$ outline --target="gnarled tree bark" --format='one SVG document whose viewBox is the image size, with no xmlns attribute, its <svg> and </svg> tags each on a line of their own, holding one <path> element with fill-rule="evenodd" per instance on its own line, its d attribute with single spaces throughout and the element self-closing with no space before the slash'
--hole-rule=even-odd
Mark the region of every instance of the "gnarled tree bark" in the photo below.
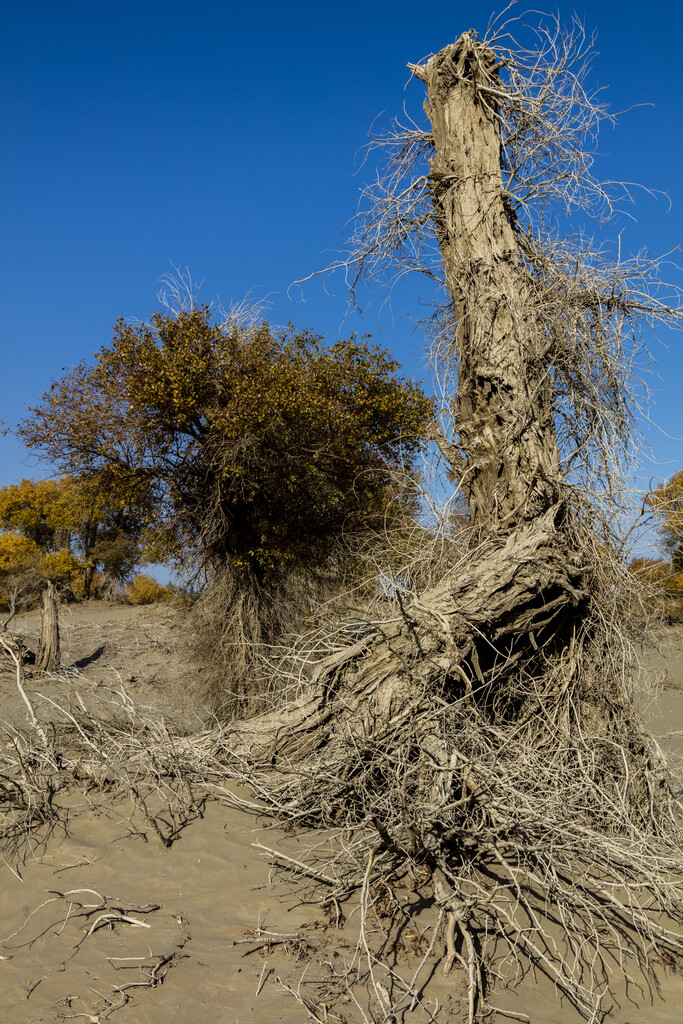
<svg viewBox="0 0 683 1024">
<path fill-rule="evenodd" d="M 55 672 L 59 669 L 61 656 L 57 599 L 55 583 L 49 581 L 43 593 L 41 616 L 41 634 L 39 646 L 36 658 L 36 671 L 47 673 Z"/>
<path fill-rule="evenodd" d="M 631 954 L 648 969 L 644 948 L 683 950 L 683 941 L 655 919 L 658 912 L 675 919 L 683 912 L 683 892 L 672 880 L 681 875 L 681 826 L 658 754 L 642 730 L 631 702 L 627 644 L 622 645 L 617 596 L 624 579 L 609 549 L 608 529 L 598 536 L 588 498 L 582 506 L 564 476 L 556 426 L 559 375 L 576 385 L 580 410 L 590 409 L 595 375 L 607 367 L 605 410 L 613 409 L 618 424 L 628 420 L 618 361 L 621 344 L 609 349 L 612 310 L 628 316 L 629 301 L 582 279 L 560 259 L 534 260 L 531 235 L 521 233 L 505 187 L 499 114 L 509 85 L 499 79 L 500 62 L 491 48 L 469 32 L 412 72 L 426 84 L 432 148 L 427 183 L 431 216 L 420 206 L 413 223 L 422 227 L 429 215 L 441 254 L 452 312 L 448 358 L 457 370 L 453 439 L 434 436 L 469 507 L 469 543 L 438 585 L 409 599 L 397 593 L 391 614 L 359 631 L 355 642 L 318 664 L 314 677 L 285 707 L 231 728 L 230 744 L 243 774 L 282 816 L 347 829 L 349 861 L 358 866 L 358 848 L 367 851 L 365 878 L 383 856 L 387 878 L 402 864 L 427 872 L 445 929 L 446 967 L 468 960 L 469 1022 L 473 1024 L 489 966 L 484 944 L 495 934 L 516 962 L 521 949 L 567 994 L 588 1020 L 602 1020 L 612 960 L 623 965 Z M 392 209 L 386 236 L 394 254 L 407 227 Z M 555 904 L 567 947 L 563 948 L 543 919 Z M 590 414 L 571 437 L 582 445 L 594 425 Z M 366 254 L 377 250 L 377 233 L 368 232 Z M 584 347 L 573 364 L 567 355 L 576 340 Z"/>
<path fill-rule="evenodd" d="M 411 686 L 439 691 L 447 680 L 457 692 L 501 678 L 501 665 L 510 669 L 536 657 L 537 650 L 568 643 L 587 598 L 587 567 L 567 511 L 567 495 L 554 428 L 552 383 L 548 365 L 549 340 L 534 318 L 533 284 L 523 260 L 503 184 L 495 95 L 497 80 L 495 55 L 468 33 L 413 71 L 427 86 L 426 110 L 432 126 L 433 152 L 428 175 L 434 221 L 457 327 L 452 342 L 458 382 L 454 403 L 457 440 L 446 447 L 455 477 L 468 505 L 476 554 L 466 567 L 414 601 L 401 604 L 397 618 L 369 631 L 363 643 L 349 650 L 345 662 L 335 657 L 327 679 L 324 668 L 317 677 L 324 690 L 363 692 L 371 701 L 372 713 L 408 698 Z M 279 734 L 288 754 L 294 753 L 299 725 L 308 736 L 312 726 L 307 707 L 287 713 L 282 730 L 260 732 L 277 749 Z M 317 742 L 326 742 L 316 717 Z"/>
<path fill-rule="evenodd" d="M 453 343 L 458 370 L 458 389 L 455 398 L 455 428 L 462 457 L 453 466 L 468 504 L 472 524 L 490 537 L 511 533 L 519 523 L 541 517 L 551 505 L 557 506 L 556 520 L 561 523 L 564 488 L 554 430 L 552 385 L 548 372 L 548 341 L 534 319 L 532 286 L 520 253 L 513 214 L 504 191 L 495 92 L 498 81 L 496 56 L 467 34 L 413 71 L 427 86 L 426 111 L 431 122 L 434 149 L 429 171 L 429 188 L 434 210 L 434 222 L 457 326 Z"/>
</svg>

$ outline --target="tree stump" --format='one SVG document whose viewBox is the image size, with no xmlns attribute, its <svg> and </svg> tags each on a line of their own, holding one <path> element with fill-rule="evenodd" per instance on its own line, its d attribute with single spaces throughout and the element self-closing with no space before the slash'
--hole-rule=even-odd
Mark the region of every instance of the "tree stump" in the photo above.
<svg viewBox="0 0 683 1024">
<path fill-rule="evenodd" d="M 43 593 L 43 604 L 41 614 L 41 636 L 36 661 L 36 671 L 43 673 L 56 672 L 60 666 L 60 639 L 56 588 L 53 582 L 49 581 Z"/>
</svg>

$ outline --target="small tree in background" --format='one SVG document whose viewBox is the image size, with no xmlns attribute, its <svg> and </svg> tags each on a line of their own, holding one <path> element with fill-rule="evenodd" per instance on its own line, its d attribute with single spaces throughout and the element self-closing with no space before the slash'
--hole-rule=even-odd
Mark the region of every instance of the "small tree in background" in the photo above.
<svg viewBox="0 0 683 1024">
<path fill-rule="evenodd" d="M 6 630 L 14 616 L 21 608 L 34 604 L 42 594 L 41 623 L 41 634 L 36 659 L 36 670 L 40 672 L 52 672 L 58 670 L 60 663 L 60 645 L 57 600 L 57 586 L 68 583 L 75 568 L 75 560 L 66 549 L 50 553 L 43 552 L 32 538 L 14 532 L 0 533 L 0 599 L 6 603 L 9 613 L 1 628 Z"/>
<path fill-rule="evenodd" d="M 75 477 L 141 489 L 153 498 L 156 553 L 208 581 L 200 641 L 209 657 L 221 648 L 220 664 L 230 666 L 233 693 L 253 685 L 254 651 L 273 642 L 291 620 L 296 590 L 336 571 L 342 557 L 340 538 L 376 526 L 415 500 L 409 481 L 433 406 L 414 382 L 397 376 L 398 364 L 386 351 L 354 338 L 329 345 L 311 332 L 275 331 L 265 322 L 249 324 L 232 316 L 221 318 L 205 306 L 155 314 L 150 324 L 131 325 L 119 320 L 111 344 L 98 350 L 93 363 L 81 363 L 53 385 L 17 431 L 27 446 Z"/>
<path fill-rule="evenodd" d="M 649 506 L 659 519 L 659 532 L 664 550 L 671 560 L 672 568 L 675 573 L 683 573 L 683 469 L 674 474 L 667 483 L 661 483 L 648 496 L 647 502 Z"/>
<path fill-rule="evenodd" d="M 0 526 L 5 529 L 15 531 L 31 541 L 41 551 L 53 551 L 68 545 L 68 534 L 58 520 L 62 517 L 55 515 L 60 493 L 59 483 L 52 480 L 34 481 L 25 479 L 19 484 L 14 484 L 0 488 Z"/>
<path fill-rule="evenodd" d="M 0 597 L 6 602 L 9 613 L 5 628 L 19 609 L 34 604 L 42 595 L 41 636 L 36 658 L 36 671 L 54 673 L 60 666 L 60 644 L 58 610 L 58 593 L 88 598 L 129 578 L 141 560 L 146 510 L 144 485 L 122 486 L 103 477 L 79 478 L 66 476 L 58 481 L 24 481 L 0 489 L 0 525 L 9 531 L 0 535 Z"/>
<path fill-rule="evenodd" d="M 139 485 L 133 488 L 97 477 L 83 478 L 65 476 L 60 480 L 24 481 L 0 489 L 0 526 L 21 535 L 32 543 L 41 554 L 43 572 L 63 587 L 68 587 L 76 596 L 88 598 L 127 580 L 143 559 L 143 545 L 149 508 L 147 492 Z"/>
</svg>

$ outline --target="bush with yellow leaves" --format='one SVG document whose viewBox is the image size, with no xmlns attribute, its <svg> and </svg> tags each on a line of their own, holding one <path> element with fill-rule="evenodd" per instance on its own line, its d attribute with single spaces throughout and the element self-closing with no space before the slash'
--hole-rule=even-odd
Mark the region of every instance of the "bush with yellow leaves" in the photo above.
<svg viewBox="0 0 683 1024">
<path fill-rule="evenodd" d="M 171 597 L 169 590 L 148 574 L 141 573 L 135 576 L 125 589 L 123 595 L 126 602 L 133 605 L 146 605 L 167 600 Z"/>
</svg>

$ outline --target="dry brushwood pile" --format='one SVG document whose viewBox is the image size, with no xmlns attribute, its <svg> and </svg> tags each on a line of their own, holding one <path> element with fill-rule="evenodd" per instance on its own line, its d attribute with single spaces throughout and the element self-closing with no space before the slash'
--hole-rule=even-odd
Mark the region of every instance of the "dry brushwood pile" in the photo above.
<svg viewBox="0 0 683 1024">
<path fill-rule="evenodd" d="M 554 205 L 609 212 L 611 198 L 592 177 L 586 147 L 605 113 L 583 88 L 585 54 L 581 33 L 541 32 L 536 50 L 513 46 L 504 27 L 482 41 L 471 31 L 411 71 L 426 86 L 428 127 L 388 133 L 387 177 L 366 194 L 353 251 L 343 262 L 355 280 L 422 270 L 444 285 L 446 300 L 435 317 L 436 359 L 449 400 L 445 424 L 434 428 L 434 443 L 467 507 L 469 524 L 438 583 L 418 593 L 404 572 L 383 612 L 355 618 L 354 635 L 330 628 L 324 644 L 300 642 L 286 663 L 293 682 L 269 713 L 194 737 L 174 737 L 124 721 L 107 736 L 82 707 L 62 727 L 88 772 L 108 762 L 127 766 L 127 784 L 147 820 L 156 820 L 139 781 L 144 765 L 172 805 L 196 813 L 198 788 L 228 776 L 245 781 L 280 822 L 333 829 L 336 853 L 298 865 L 314 899 L 334 907 L 357 892 L 364 921 L 371 915 L 373 894 L 413 883 L 433 899 L 438 918 L 424 959 L 442 957 L 444 972 L 461 968 L 467 980 L 469 1024 L 487 1013 L 497 975 L 532 964 L 591 1022 L 610 1013 L 612 978 L 647 973 L 658 958 L 682 955 L 683 867 L 680 814 L 662 757 L 640 723 L 633 701 L 636 627 L 629 625 L 633 600 L 619 554 L 618 474 L 633 428 L 629 382 L 641 324 L 676 323 L 679 314 L 659 300 L 646 266 L 609 260 L 582 240 L 559 238 L 549 231 Z M 33 772 L 62 770 L 54 736 L 45 734 L 28 759 L 16 742 L 13 765 L 4 758 L 3 799 L 19 830 L 27 827 Z M 388 974 L 365 941 L 370 1003 L 364 1020 L 393 1021 L 415 1011 L 421 996 Z M 304 1002 L 309 1019 L 333 1019 Z M 49 818 L 50 800 L 35 812 Z"/>
</svg>

